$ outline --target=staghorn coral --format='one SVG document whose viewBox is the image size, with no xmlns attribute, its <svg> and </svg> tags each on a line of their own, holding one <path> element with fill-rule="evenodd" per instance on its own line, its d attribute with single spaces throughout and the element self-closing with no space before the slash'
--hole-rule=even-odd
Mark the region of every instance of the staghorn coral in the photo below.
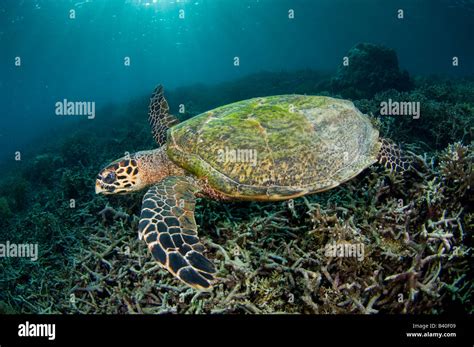
<svg viewBox="0 0 474 347">
<path fill-rule="evenodd" d="M 473 183 L 474 176 L 472 165 L 473 167 L 474 156 L 472 152 L 472 145 L 465 146 L 458 142 L 447 147 L 441 154 L 439 158 L 440 162 L 440 170 L 445 194 L 452 197 L 456 197 L 460 200 L 467 196 L 472 199 Z"/>
</svg>

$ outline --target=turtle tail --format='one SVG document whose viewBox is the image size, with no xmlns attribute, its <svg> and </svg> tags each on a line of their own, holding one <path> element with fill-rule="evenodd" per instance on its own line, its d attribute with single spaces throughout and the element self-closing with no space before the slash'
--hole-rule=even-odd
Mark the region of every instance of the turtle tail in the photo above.
<svg viewBox="0 0 474 347">
<path fill-rule="evenodd" d="M 394 171 L 403 173 L 410 169 L 411 165 L 412 167 L 413 160 L 402 151 L 398 145 L 385 139 L 381 139 L 382 144 L 380 150 L 378 159 L 379 163 L 383 165 L 392 172 Z"/>
</svg>

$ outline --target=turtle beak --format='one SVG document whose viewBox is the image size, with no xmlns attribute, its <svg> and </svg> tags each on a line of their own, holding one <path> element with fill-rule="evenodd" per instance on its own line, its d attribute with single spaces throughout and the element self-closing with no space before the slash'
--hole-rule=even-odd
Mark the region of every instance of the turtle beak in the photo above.
<svg viewBox="0 0 474 347">
<path fill-rule="evenodd" d="M 106 190 L 103 187 L 102 178 L 103 177 L 99 174 L 96 179 L 95 186 L 95 193 L 98 194 L 102 193 Z"/>
<path fill-rule="evenodd" d="M 96 180 L 95 189 L 95 193 L 98 194 L 103 192 L 105 190 L 101 187 L 100 182 L 99 180 Z"/>
<path fill-rule="evenodd" d="M 115 186 L 111 185 L 104 185 L 103 180 L 98 178 L 96 179 L 95 188 L 95 193 L 98 194 L 113 194 L 116 188 Z"/>
</svg>

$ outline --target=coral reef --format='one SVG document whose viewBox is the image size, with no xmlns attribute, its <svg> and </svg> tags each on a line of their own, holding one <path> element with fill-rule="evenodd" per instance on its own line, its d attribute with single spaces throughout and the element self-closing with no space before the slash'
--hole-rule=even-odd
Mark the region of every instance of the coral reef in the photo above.
<svg viewBox="0 0 474 347">
<path fill-rule="evenodd" d="M 108 106 L 104 113 L 119 119 L 121 126 L 111 128 L 104 118 L 67 131 L 67 136 L 38 149 L 35 158 L 17 165 L 14 171 L 5 171 L 1 182 L 0 219 L 7 226 L 0 229 L 0 241 L 39 243 L 40 255 L 37 262 L 22 258 L 8 258 L 0 260 L 0 313 L 358 313 L 412 313 L 473 312 L 473 282 L 469 275 L 472 258 L 472 231 L 474 224 L 472 181 L 473 146 L 472 141 L 473 112 L 472 80 L 415 79 L 412 91 L 402 91 L 372 86 L 355 103 L 362 111 L 372 115 L 383 136 L 403 143 L 414 164 L 404 175 L 390 172 L 376 164 L 355 178 L 337 188 L 321 194 L 279 203 L 222 203 L 201 199 L 197 205 L 196 217 L 202 239 L 218 269 L 219 282 L 212 292 L 198 293 L 177 282 L 153 261 L 144 244 L 136 235 L 142 194 L 105 197 L 93 193 L 95 176 L 100 166 L 128 151 L 154 147 L 145 116 L 147 96 L 119 106 Z M 169 92 L 172 110 L 183 100 L 188 100 L 186 113 L 179 116 L 184 119 L 214 106 L 252 96 L 293 92 L 327 94 L 329 84 L 320 73 L 306 71 L 293 73 L 264 73 L 215 86 L 194 86 Z M 380 102 L 387 99 L 422 101 L 423 113 L 420 120 L 379 116 Z M 340 247 L 358 245 L 364 250 L 362 258 L 327 254 L 328 244 Z M 392 52 L 381 51 L 380 60 L 393 67 L 392 72 L 397 74 Z M 364 45 L 357 49 L 364 54 L 372 54 L 372 48 Z M 357 83 L 357 72 L 350 83 Z"/>
<path fill-rule="evenodd" d="M 4 197 L 0 197 L 0 224 L 3 224 L 13 215 L 7 199 Z"/>
<path fill-rule="evenodd" d="M 474 81 L 469 79 L 447 80 L 438 80 L 436 85 L 425 79 L 419 79 L 417 87 L 408 92 L 402 92 L 392 89 L 377 93 L 373 98 L 355 100 L 356 106 L 363 112 L 379 119 L 378 126 L 384 135 L 398 142 L 416 143 L 419 151 L 442 150 L 449 144 L 459 141 L 468 144 L 474 140 L 473 129 L 474 101 L 472 95 L 474 95 Z M 389 100 L 404 102 L 420 102 L 420 115 L 419 120 L 409 116 L 394 116 L 380 115 L 381 103 Z M 438 90 L 437 96 L 433 95 L 432 90 Z"/>
<path fill-rule="evenodd" d="M 351 48 L 347 55 L 348 61 L 339 68 L 336 74 L 331 81 L 332 91 L 337 93 L 346 98 L 358 99 L 365 98 L 370 98 L 378 92 L 389 89 L 394 89 L 400 91 L 408 90 L 413 86 L 407 71 L 401 71 L 399 68 L 397 55 L 393 49 L 388 48 L 378 45 L 367 43 L 360 43 Z"/>
</svg>

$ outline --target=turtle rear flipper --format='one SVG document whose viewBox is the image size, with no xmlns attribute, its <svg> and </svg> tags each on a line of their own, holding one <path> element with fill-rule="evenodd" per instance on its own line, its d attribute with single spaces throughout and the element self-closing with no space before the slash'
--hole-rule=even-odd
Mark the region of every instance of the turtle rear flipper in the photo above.
<svg viewBox="0 0 474 347">
<path fill-rule="evenodd" d="M 139 225 L 139 237 L 145 240 L 154 258 L 165 268 L 175 276 L 190 286 L 200 290 L 210 289 L 214 280 L 213 275 L 216 271 L 213 264 L 203 256 L 204 248 L 197 236 L 197 227 L 194 216 L 195 200 L 195 192 L 199 189 L 184 177 L 170 176 L 149 189 L 143 199 L 141 215 Z"/>
<path fill-rule="evenodd" d="M 402 151 L 399 146 L 386 139 L 381 139 L 381 148 L 379 154 L 379 163 L 384 165 L 391 172 L 406 172 L 411 167 L 413 160 Z"/>
<path fill-rule="evenodd" d="M 163 93 L 163 89 L 162 85 L 158 85 L 155 89 L 150 100 L 149 109 L 149 122 L 152 129 L 152 133 L 153 137 L 159 146 L 161 146 L 166 143 L 167 130 L 180 121 L 177 118 L 169 114 L 169 106 L 165 98 Z"/>
</svg>

